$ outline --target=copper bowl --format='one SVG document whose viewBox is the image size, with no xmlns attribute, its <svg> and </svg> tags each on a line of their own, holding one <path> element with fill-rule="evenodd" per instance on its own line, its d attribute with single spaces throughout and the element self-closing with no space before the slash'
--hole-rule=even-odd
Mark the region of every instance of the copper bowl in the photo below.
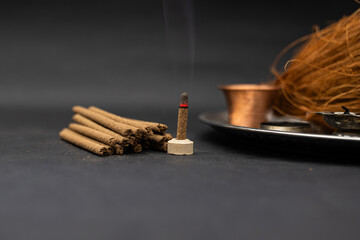
<svg viewBox="0 0 360 240">
<path fill-rule="evenodd" d="M 269 120 L 267 116 L 273 104 L 275 98 L 279 92 L 280 88 L 279 87 L 267 84 L 234 84 L 230 85 L 223 85 L 218 87 L 223 91 L 227 103 L 229 119 L 229 124 L 239 126 L 255 128 L 259 128 L 261 123 Z"/>
</svg>

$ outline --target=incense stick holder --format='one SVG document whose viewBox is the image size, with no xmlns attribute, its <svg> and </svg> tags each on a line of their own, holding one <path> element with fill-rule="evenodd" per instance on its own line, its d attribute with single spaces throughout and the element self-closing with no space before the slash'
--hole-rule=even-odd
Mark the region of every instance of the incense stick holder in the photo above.
<svg viewBox="0 0 360 240">
<path fill-rule="evenodd" d="M 273 104 L 275 98 L 278 94 L 280 90 L 279 87 L 271 85 L 265 84 L 233 84 L 231 85 L 224 85 L 219 87 L 223 92 L 225 96 L 227 104 L 229 119 L 229 124 L 239 126 L 255 128 L 259 128 L 262 122 L 268 121 L 267 116 Z"/>
<path fill-rule="evenodd" d="M 168 146 L 167 150 L 168 154 L 179 155 L 192 155 L 194 151 L 193 148 L 193 141 L 192 141 L 188 139 L 180 140 L 175 138 L 168 141 Z"/>
</svg>

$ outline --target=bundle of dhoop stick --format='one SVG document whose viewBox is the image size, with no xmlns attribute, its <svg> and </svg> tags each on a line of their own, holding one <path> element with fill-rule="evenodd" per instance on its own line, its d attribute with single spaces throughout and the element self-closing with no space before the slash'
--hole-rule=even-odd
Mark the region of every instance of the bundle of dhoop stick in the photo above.
<svg viewBox="0 0 360 240">
<path fill-rule="evenodd" d="M 70 123 L 68 127 L 63 129 L 60 133 L 60 138 L 79 147 L 101 156 L 105 156 L 115 154 L 123 154 L 127 152 L 140 152 L 144 149 L 152 149 L 164 151 L 167 151 L 167 143 L 172 137 L 171 135 L 165 132 L 168 128 L 165 124 L 138 120 L 122 117 L 93 106 L 86 108 L 79 106 L 74 106 L 72 111 L 76 114 L 72 117 L 75 123 Z"/>
<path fill-rule="evenodd" d="M 317 26 L 313 33 L 302 38 L 292 43 L 277 56 L 272 67 L 272 72 L 276 78 L 275 84 L 279 85 L 282 90 L 282 94 L 277 100 L 274 107 L 277 111 L 285 115 L 298 117 L 310 120 L 315 116 L 306 112 L 333 111 L 342 111 L 341 106 L 345 106 L 354 112 L 360 112 L 360 9 L 349 16 L 343 18 L 337 22 L 321 30 Z M 284 54 L 300 43 L 304 43 L 291 60 L 287 62 L 282 73 L 276 70 L 278 62 Z"/>
</svg>

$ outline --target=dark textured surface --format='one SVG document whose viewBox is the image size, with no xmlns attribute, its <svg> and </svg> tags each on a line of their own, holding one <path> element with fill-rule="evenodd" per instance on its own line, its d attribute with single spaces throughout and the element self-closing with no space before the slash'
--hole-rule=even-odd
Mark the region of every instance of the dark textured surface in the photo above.
<svg viewBox="0 0 360 240">
<path fill-rule="evenodd" d="M 11 4 L 1 7 L 0 70 L 0 124 L 0 239 L 344 239 L 358 239 L 360 219 L 360 166 L 356 155 L 329 155 L 293 152 L 275 144 L 272 151 L 259 144 L 246 145 L 238 139 L 218 133 L 197 120 L 197 115 L 203 111 L 225 109 L 225 101 L 216 86 L 224 83 L 265 81 L 269 79 L 268 67 L 278 51 L 291 41 L 309 32 L 313 23 L 324 24 L 354 10 L 357 4 L 350 3 L 341 7 L 337 1 L 326 1 L 327 12 L 321 4 L 299 7 L 296 1 L 273 5 L 259 2 L 240 5 L 230 1 L 220 5 L 216 2 L 195 2 L 196 24 L 196 47 L 194 76 L 192 80 L 185 70 L 188 63 L 178 55 L 169 61 L 161 2 L 137 1 L 130 3 L 75 4 L 66 1 L 49 4 L 43 2 Z M 189 94 L 189 138 L 195 142 L 195 155 L 187 157 L 171 156 L 160 152 L 148 151 L 138 154 L 100 158 L 59 140 L 58 132 L 70 122 L 72 104 L 95 105 L 126 116 L 164 122 L 170 125 L 170 133 L 175 134 L 179 94 L 186 90 Z"/>
<path fill-rule="evenodd" d="M 12 121 L 10 129 L 1 129 L 0 184 L 2 191 L 0 203 L 2 235 L 9 238 L 29 237 L 48 239 L 69 237 L 91 239 L 107 238 L 196 239 L 202 238 L 217 239 L 224 237 L 228 239 L 249 238 L 283 238 L 302 239 L 310 237 L 314 239 L 337 239 L 344 235 L 355 238 L 358 233 L 360 188 L 360 169 L 357 161 L 347 162 L 340 157 L 291 154 L 280 149 L 276 152 L 264 149 L 260 146 L 249 146 L 237 143 L 237 139 L 219 134 L 198 122 L 192 112 L 190 137 L 195 143 L 195 155 L 188 157 L 170 156 L 164 153 L 148 151 L 138 154 L 100 158 L 59 140 L 57 131 L 68 123 L 72 114 L 68 111 L 46 112 L 56 118 L 52 126 L 45 122 L 52 122 L 50 117 L 44 117 L 44 111 L 31 111 L 34 116 L 32 127 L 20 124 L 28 118 Z M 176 119 L 176 111 L 172 112 L 163 120 L 170 122 Z M 143 110 L 144 118 L 151 115 Z"/>
</svg>

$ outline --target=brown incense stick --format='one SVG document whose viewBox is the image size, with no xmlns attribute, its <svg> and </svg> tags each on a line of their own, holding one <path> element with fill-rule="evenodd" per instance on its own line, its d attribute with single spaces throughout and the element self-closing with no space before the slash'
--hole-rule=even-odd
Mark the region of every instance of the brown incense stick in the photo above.
<svg viewBox="0 0 360 240">
<path fill-rule="evenodd" d="M 165 140 L 166 142 L 172 139 L 173 138 L 171 134 L 169 133 L 165 133 L 164 136 L 165 136 Z"/>
<path fill-rule="evenodd" d="M 78 123 L 73 123 L 69 124 L 69 129 L 64 129 L 60 134 L 61 138 L 89 151 L 102 156 L 109 155 L 114 153 L 118 154 L 122 154 L 125 152 L 141 152 L 143 148 L 150 148 L 163 151 L 167 151 L 167 143 L 172 137 L 170 134 L 165 133 L 167 126 L 163 124 L 132 119 L 119 116 L 95 107 L 89 107 L 89 109 L 79 106 L 74 106 L 72 110 L 76 113 L 73 117 L 73 120 Z"/>
<path fill-rule="evenodd" d="M 139 128 L 142 132 L 144 137 L 146 138 L 151 132 L 151 128 L 142 123 L 134 121 L 130 119 L 119 116 L 101 109 L 94 106 L 90 106 L 89 109 L 90 110 L 98 113 L 109 118 L 118 122 L 122 123 Z"/>
<path fill-rule="evenodd" d="M 79 114 L 75 114 L 73 117 L 73 120 L 78 123 L 91 128 L 102 132 L 112 136 L 119 140 L 121 146 L 126 147 L 133 143 L 133 141 L 126 137 L 122 136 L 121 135 L 102 126 L 94 122 Z"/>
<path fill-rule="evenodd" d="M 70 123 L 68 128 L 83 135 L 110 146 L 114 147 L 120 146 L 121 142 L 116 138 L 115 138 L 112 136 L 97 130 L 78 124 L 74 123 Z"/>
<path fill-rule="evenodd" d="M 145 140 L 141 143 L 141 144 L 144 150 L 145 149 L 150 149 L 150 143 L 149 139 Z"/>
<path fill-rule="evenodd" d="M 188 111 L 188 94 L 185 92 L 181 94 L 180 100 L 180 104 L 178 112 L 177 134 L 177 135 L 176 139 L 181 140 L 187 139 L 186 138 L 187 125 Z"/>
<path fill-rule="evenodd" d="M 128 118 L 128 119 L 133 121 L 136 122 L 143 124 L 149 127 L 154 133 L 163 134 L 168 128 L 168 126 L 164 124 L 160 123 L 145 121 L 134 119 L 132 119 Z"/>
<path fill-rule="evenodd" d="M 118 155 L 124 154 L 124 147 L 120 145 L 122 144 L 120 143 L 124 142 L 116 138 L 111 135 L 105 133 L 80 124 L 74 123 L 70 123 L 69 125 L 69 129 L 87 137 L 88 137 L 96 141 L 103 143 L 112 147 L 115 149 L 115 153 Z"/>
<path fill-rule="evenodd" d="M 142 152 L 142 145 L 141 144 L 137 144 L 130 147 L 130 148 L 133 152 L 138 153 Z"/>
<path fill-rule="evenodd" d="M 186 138 L 187 129 L 188 107 L 188 94 L 185 92 L 181 94 L 180 100 L 180 104 L 178 112 L 177 133 L 177 137 L 174 139 L 169 140 L 167 143 L 167 153 L 169 154 L 180 155 L 192 155 L 193 153 L 193 142 L 190 140 Z"/>
<path fill-rule="evenodd" d="M 115 148 L 115 152 L 117 155 L 121 155 L 124 154 L 124 149 L 121 145 L 117 144 L 113 147 Z"/>
<path fill-rule="evenodd" d="M 97 112 L 102 114 L 105 116 L 117 121 L 127 124 L 144 129 L 148 133 L 149 129 L 156 133 L 163 133 L 168 129 L 167 125 L 160 123 L 151 122 L 128 118 L 123 117 L 107 112 L 99 108 L 90 105 L 89 110 Z"/>
<path fill-rule="evenodd" d="M 161 143 L 165 142 L 166 138 L 165 135 L 155 134 L 153 134 L 149 136 L 149 139 L 150 143 Z"/>
<path fill-rule="evenodd" d="M 73 111 L 82 115 L 106 127 L 124 136 L 129 136 L 133 135 L 137 138 L 141 137 L 142 134 L 140 129 L 129 125 L 117 122 L 98 113 L 89 110 L 83 107 L 79 106 L 73 106 Z"/>
<path fill-rule="evenodd" d="M 168 143 L 166 142 L 165 142 L 157 149 L 165 152 L 166 152 L 168 147 Z"/>
<path fill-rule="evenodd" d="M 164 151 L 167 151 L 167 142 L 173 138 L 170 133 L 167 133 L 163 135 L 156 134 L 150 135 L 149 138 L 142 142 L 142 145 L 144 149 L 152 149 Z"/>
<path fill-rule="evenodd" d="M 152 143 L 150 144 L 150 148 L 153 149 L 163 151 L 165 151 L 166 153 L 168 144 L 167 142 L 162 142 L 164 143 L 159 143 L 155 144 L 157 143 Z"/>
<path fill-rule="evenodd" d="M 109 146 L 93 140 L 77 133 L 69 129 L 65 128 L 59 133 L 59 134 L 62 139 L 71 143 L 79 147 L 89 151 L 100 156 L 105 156 L 113 154 L 113 148 Z"/>
</svg>

